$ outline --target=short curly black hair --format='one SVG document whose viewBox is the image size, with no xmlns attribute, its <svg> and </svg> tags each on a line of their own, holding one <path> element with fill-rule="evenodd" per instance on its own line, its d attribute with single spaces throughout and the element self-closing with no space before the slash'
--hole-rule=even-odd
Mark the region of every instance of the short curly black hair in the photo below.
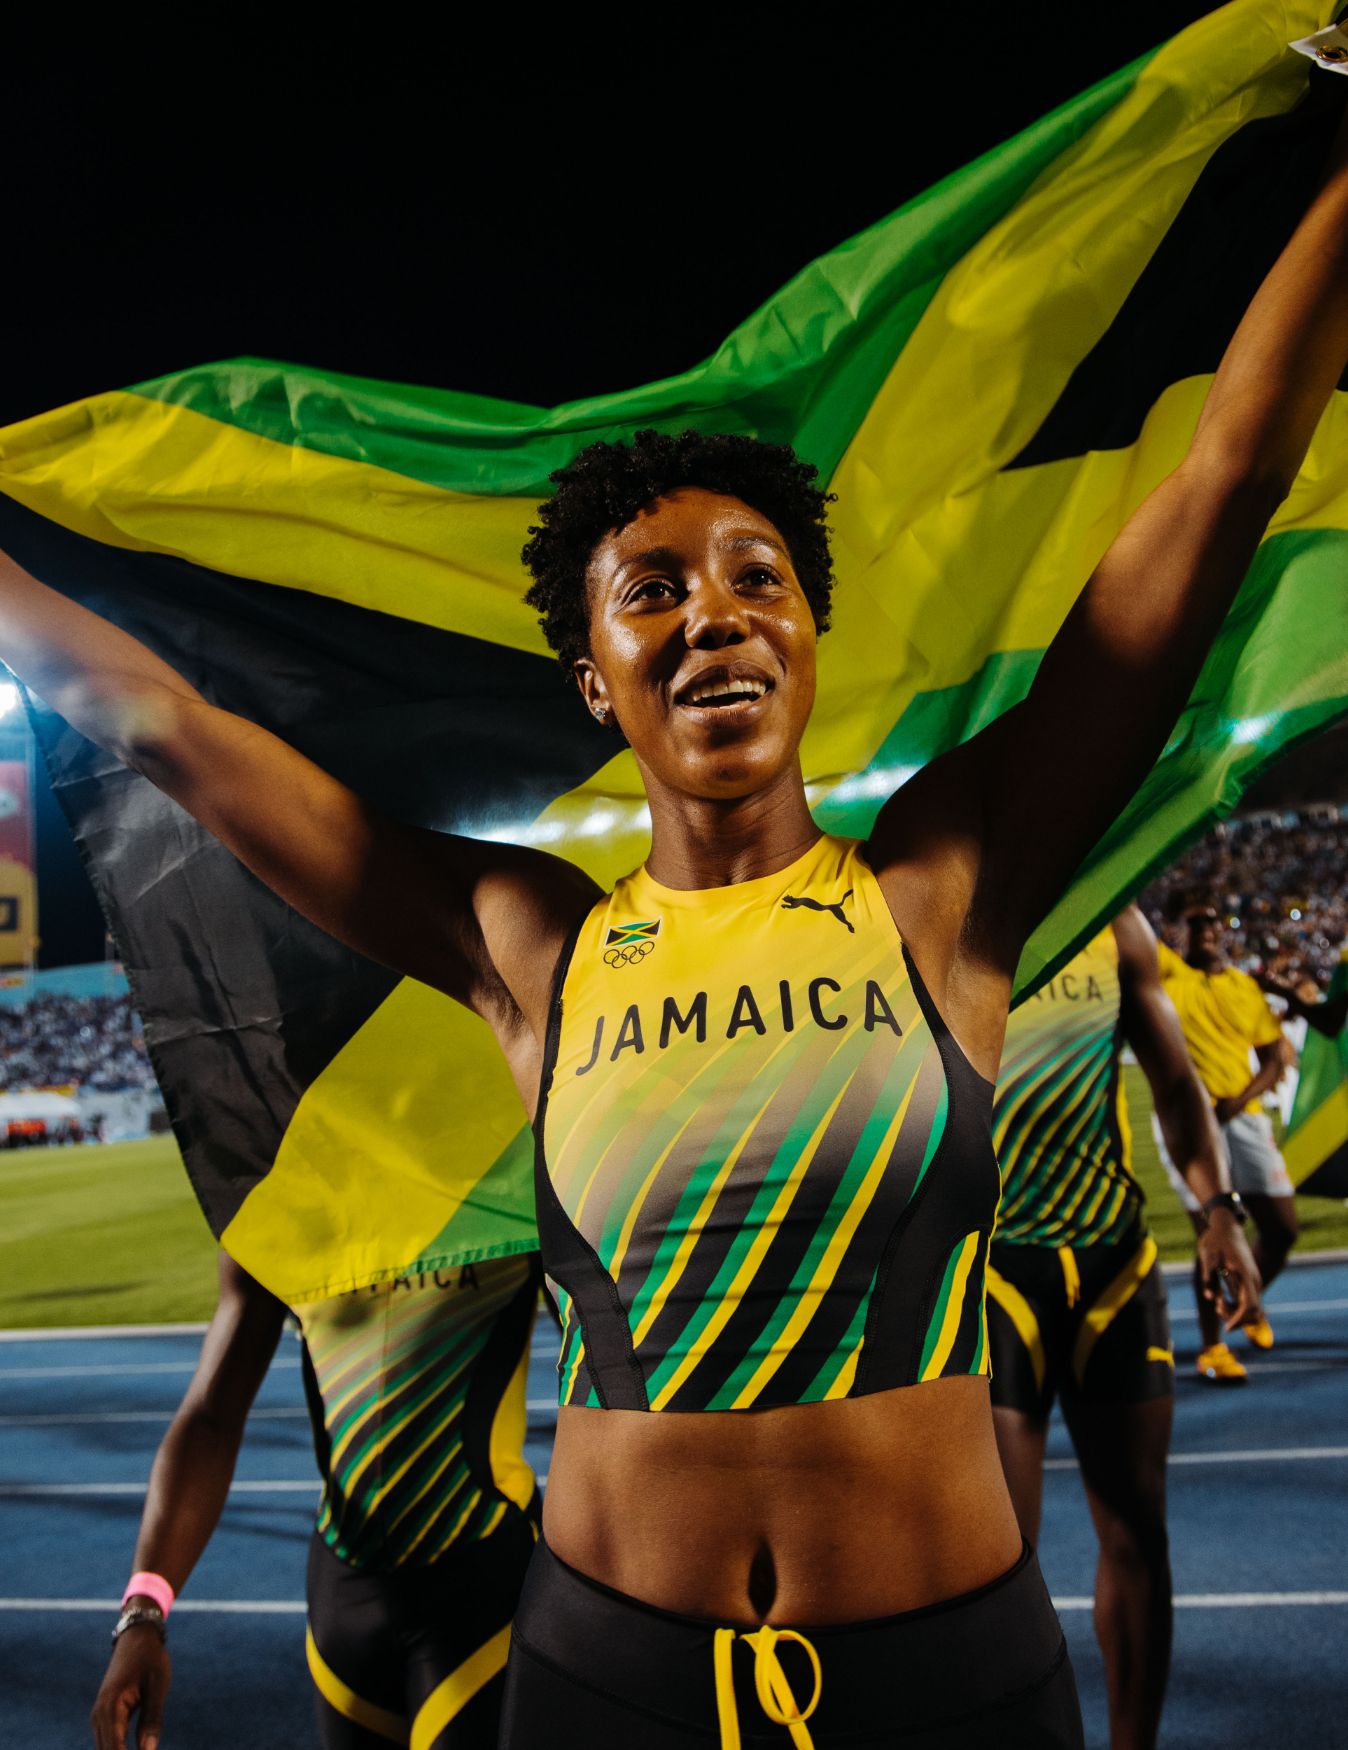
<svg viewBox="0 0 1348 1750">
<path fill-rule="evenodd" d="M 538 611 L 545 636 L 567 673 L 590 650 L 586 571 L 595 546 L 661 497 L 682 487 L 695 486 L 738 498 L 767 518 L 783 537 L 819 632 L 827 631 L 833 578 L 825 509 L 834 496 L 815 485 L 817 470 L 787 446 L 733 434 L 705 434 L 689 429 L 673 435 L 646 428 L 635 433 L 630 444 L 599 442 L 587 446 L 566 466 L 549 475 L 558 490 L 540 508 L 540 523 L 531 527 L 521 558 L 535 579 L 524 600 Z"/>
</svg>

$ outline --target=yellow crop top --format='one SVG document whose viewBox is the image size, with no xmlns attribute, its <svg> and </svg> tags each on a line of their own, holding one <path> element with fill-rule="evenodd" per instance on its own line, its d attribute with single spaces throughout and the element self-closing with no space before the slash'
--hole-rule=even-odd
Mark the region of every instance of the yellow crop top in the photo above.
<svg viewBox="0 0 1348 1750">
<path fill-rule="evenodd" d="M 538 1213 L 543 1259 L 564 1319 L 559 1391 L 563 1404 L 654 1410 L 749 1409 L 836 1399 L 988 1368 L 982 1278 L 1000 1185 L 990 1140 L 992 1086 L 972 1069 L 945 1027 L 901 941 L 878 883 L 857 843 L 825 836 L 780 873 L 720 888 L 674 891 L 638 870 L 585 917 L 558 967 L 536 1127 Z"/>
</svg>

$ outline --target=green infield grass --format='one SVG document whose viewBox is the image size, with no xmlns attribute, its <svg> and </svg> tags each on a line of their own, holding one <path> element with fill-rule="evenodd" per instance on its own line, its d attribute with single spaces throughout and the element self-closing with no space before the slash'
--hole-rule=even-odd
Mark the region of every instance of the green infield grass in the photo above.
<svg viewBox="0 0 1348 1750">
<path fill-rule="evenodd" d="M 1140 1068 L 1126 1064 L 1123 1073 L 1133 1139 L 1134 1166 L 1147 1196 L 1147 1222 L 1165 1261 L 1192 1256 L 1193 1229 L 1163 1169 L 1156 1149 L 1151 1122 L 1152 1107 L 1149 1090 Z M 1301 1232 L 1296 1251 L 1302 1255 L 1311 1251 L 1348 1247 L 1348 1208 L 1339 1200 L 1309 1197 L 1296 1199 Z"/>
<path fill-rule="evenodd" d="M 209 1318 L 216 1299 L 216 1247 L 189 1184 L 173 1137 L 161 1135 L 134 1142 L 0 1151 L 0 1328 L 188 1321 Z"/>
<path fill-rule="evenodd" d="M 216 1249 L 189 1185 L 172 1137 L 160 1136 L 132 1143 L 0 1152 L 0 1328 L 188 1321 L 208 1318 L 215 1303 Z M 1149 1095 L 1141 1072 L 1130 1066 L 1124 1070 L 1133 1130 L 1135 1164 L 1147 1194 L 1148 1221 L 1166 1260 L 1191 1256 L 1191 1228 L 1160 1166 L 1151 1131 Z M 1337 1200 L 1298 1199 L 1302 1230 L 1300 1252 L 1348 1246 L 1348 1210 Z"/>
</svg>

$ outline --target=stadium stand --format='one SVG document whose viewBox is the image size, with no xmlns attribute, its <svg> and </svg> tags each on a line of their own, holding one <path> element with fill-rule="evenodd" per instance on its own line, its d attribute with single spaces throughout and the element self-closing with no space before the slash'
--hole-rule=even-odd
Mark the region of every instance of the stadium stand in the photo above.
<svg viewBox="0 0 1348 1750">
<path fill-rule="evenodd" d="M 155 1085 L 139 1022 L 126 995 L 78 997 L 43 994 L 21 1006 L 0 1008 L 0 1073 L 7 1093 L 27 1089 L 72 1088 L 95 1092 L 151 1091 Z"/>
<path fill-rule="evenodd" d="M 1311 804 L 1298 810 L 1268 811 L 1233 817 L 1194 845 L 1141 896 L 1143 908 L 1159 931 L 1174 943 L 1174 925 L 1187 905 L 1208 900 L 1223 911 L 1232 961 L 1247 972 L 1267 971 L 1291 982 L 1307 976 L 1326 987 L 1348 932 L 1348 889 L 1343 872 L 1348 864 L 1348 812 L 1334 804 Z"/>
</svg>

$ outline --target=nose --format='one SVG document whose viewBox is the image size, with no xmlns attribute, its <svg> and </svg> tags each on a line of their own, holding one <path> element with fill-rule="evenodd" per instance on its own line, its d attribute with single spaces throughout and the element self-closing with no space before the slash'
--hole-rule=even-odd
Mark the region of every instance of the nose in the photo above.
<svg viewBox="0 0 1348 1750">
<path fill-rule="evenodd" d="M 708 579 L 690 589 L 686 600 L 685 639 L 691 649 L 717 649 L 743 642 L 748 636 L 750 631 L 746 605 L 733 590 Z"/>
</svg>

